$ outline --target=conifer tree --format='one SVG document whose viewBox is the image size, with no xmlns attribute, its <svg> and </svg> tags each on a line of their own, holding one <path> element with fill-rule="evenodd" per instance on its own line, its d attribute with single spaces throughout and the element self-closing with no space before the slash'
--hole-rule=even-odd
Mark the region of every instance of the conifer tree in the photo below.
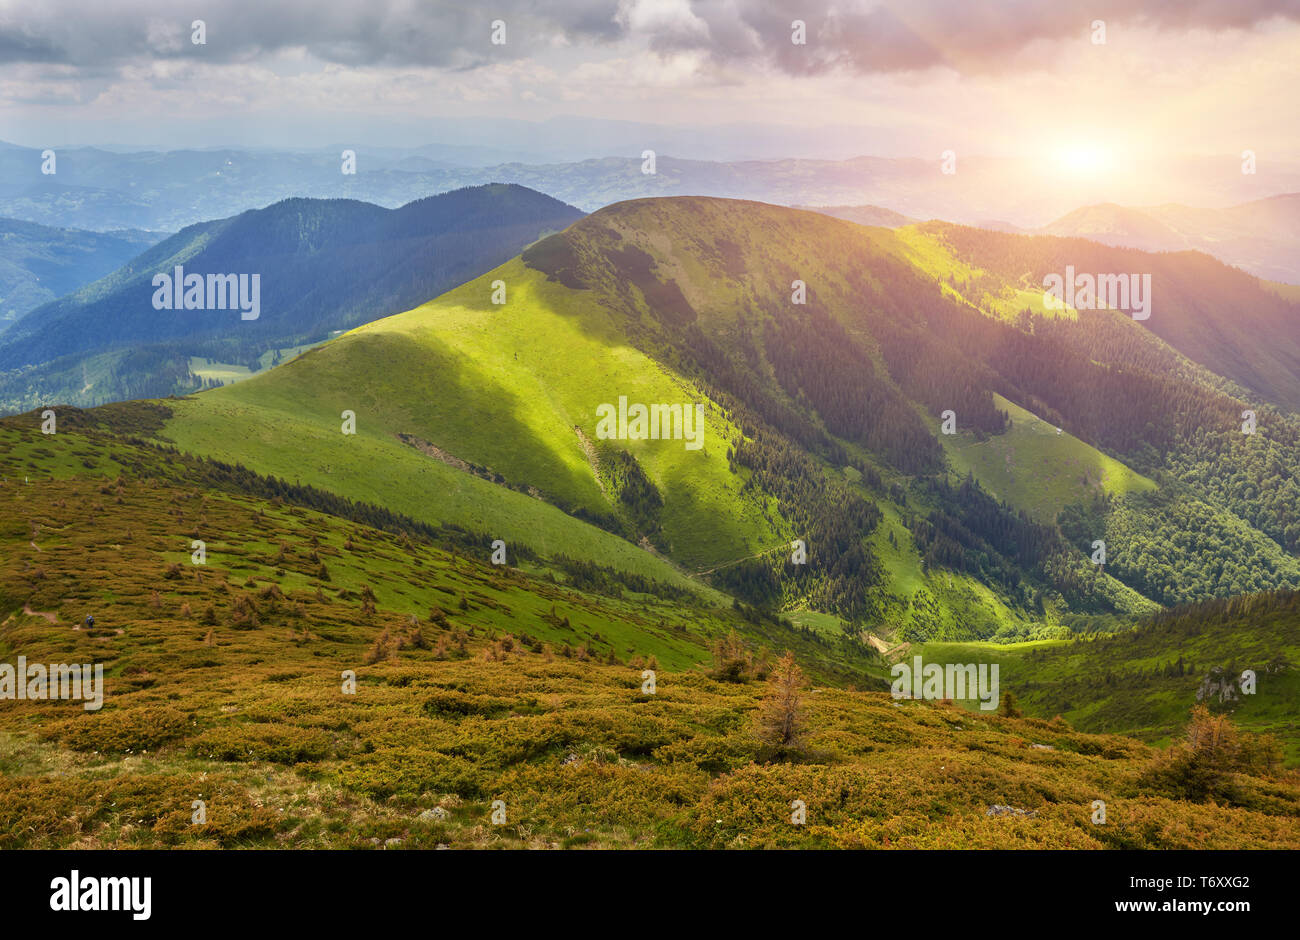
<svg viewBox="0 0 1300 940">
<path fill-rule="evenodd" d="M 768 688 L 758 714 L 759 736 L 763 743 L 786 750 L 796 749 L 800 746 L 805 730 L 805 717 L 802 699 L 802 688 L 805 680 L 792 652 L 788 651 L 777 663 L 768 681 Z"/>
</svg>

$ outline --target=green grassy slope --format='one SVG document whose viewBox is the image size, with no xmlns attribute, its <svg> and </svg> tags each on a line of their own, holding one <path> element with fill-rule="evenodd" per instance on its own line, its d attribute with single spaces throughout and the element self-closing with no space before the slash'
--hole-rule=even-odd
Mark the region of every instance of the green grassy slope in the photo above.
<svg viewBox="0 0 1300 940">
<path fill-rule="evenodd" d="M 530 635 L 557 646 L 587 646 L 594 656 L 653 656 L 676 669 L 707 663 L 710 642 L 734 628 L 757 645 L 808 646 L 811 666 L 821 657 L 828 676 L 850 668 L 858 682 L 883 673 L 871 657 L 834 644 L 816 644 L 770 618 L 742 618 L 721 595 L 688 580 L 646 594 L 639 581 L 622 580 L 608 557 L 592 551 L 599 566 L 586 575 L 533 558 L 493 566 L 470 534 L 416 529 L 420 520 L 392 515 L 393 531 L 378 531 L 364 522 L 374 517 L 364 505 L 346 508 L 346 517 L 320 511 L 313 493 L 293 493 L 265 478 L 223 474 L 198 461 L 124 440 L 141 406 L 126 403 L 109 412 L 115 428 L 92 424 L 105 413 L 67 411 L 61 432 L 45 437 L 26 416 L 0 421 L 0 481 L 13 504 L 0 531 L 0 609 L 5 616 L 26 606 L 51 613 L 62 622 L 77 622 L 90 612 L 105 626 L 140 616 L 135 603 L 153 587 L 180 588 L 170 567 L 178 565 L 200 586 L 209 573 L 218 583 L 195 594 L 221 610 L 233 604 L 235 586 L 264 590 L 273 585 L 285 595 L 304 592 L 356 603 L 364 585 L 373 590 L 378 606 L 400 624 L 440 606 L 465 628 Z M 206 542 L 207 564 L 196 576 L 191 568 L 190 541 L 197 538 Z M 663 566 L 636 573 L 651 578 L 665 573 Z"/>
<path fill-rule="evenodd" d="M 1098 491 L 1117 496 L 1156 489 L 1156 483 L 999 395 L 994 397 L 998 407 L 1007 412 L 1012 422 L 1009 432 L 979 440 L 969 432 L 940 436 L 953 466 L 961 475 L 971 471 L 989 492 L 1030 513 L 1037 521 L 1053 523 L 1063 506 L 1086 499 Z"/>
<path fill-rule="evenodd" d="M 1075 318 L 1079 314 L 1071 308 L 1048 309 L 1044 306 L 1042 285 L 1026 277 L 1013 280 L 986 270 L 959 255 L 950 244 L 937 236 L 931 225 L 907 225 L 894 231 L 892 239 L 882 239 L 881 244 L 940 282 L 946 294 L 967 303 L 992 316 L 1013 321 L 1027 309 L 1040 316 Z"/>
<path fill-rule="evenodd" d="M 1300 614 L 1300 595 L 1289 594 L 1279 600 L 1260 594 L 1172 612 L 1131 632 L 1074 641 L 1046 641 L 1005 646 L 983 643 L 927 644 L 911 649 L 929 662 L 999 663 L 1001 683 L 1019 698 L 1026 713 L 1048 718 L 1059 713 L 1079 729 L 1117 731 L 1162 745 L 1168 743 L 1196 700 L 1197 689 L 1214 666 L 1235 677 L 1248 668 L 1257 673 L 1257 691 L 1231 702 L 1212 703 L 1245 728 L 1274 735 L 1284 748 L 1289 765 L 1300 765 L 1300 636 L 1295 627 Z"/>
<path fill-rule="evenodd" d="M 338 421 L 326 426 L 296 419 L 282 412 L 225 400 L 213 405 L 206 402 L 201 410 L 184 401 L 176 403 L 176 419 L 163 433 L 183 449 L 251 467 L 257 471 L 336 492 L 353 499 L 376 503 L 428 523 L 453 525 L 487 533 L 508 543 L 519 542 L 546 556 L 563 554 L 705 591 L 668 562 L 612 534 L 582 522 L 537 499 L 457 470 L 408 447 L 360 433 L 346 438 L 338 430 Z M 233 427 L 258 428 L 236 443 L 230 437 Z"/>
<path fill-rule="evenodd" d="M 571 512 L 608 515 L 619 509 L 605 492 L 575 426 L 596 444 L 596 406 L 626 395 L 632 403 L 706 403 L 704 448 L 692 452 L 676 441 L 615 442 L 634 457 L 663 498 L 660 547 L 686 570 L 708 570 L 781 545 L 796 534 L 771 501 L 744 490 L 745 478 L 727 467 L 727 441 L 740 432 L 696 386 L 628 341 L 625 320 L 604 300 L 611 290 L 576 291 L 515 260 L 416 309 L 361 327 L 265 375 L 179 402 L 163 436 L 177 446 L 399 509 L 406 513 L 522 539 L 545 554 L 567 549 L 586 558 L 609 550 L 611 562 L 648 572 L 647 562 L 604 536 L 577 527 L 496 487 L 485 487 L 398 440 L 398 433 L 432 443 L 448 455 L 489 471 Z M 675 271 L 708 322 L 745 309 L 745 296 L 715 268 L 677 246 L 655 243 L 665 268 Z M 801 241 L 805 267 L 814 265 L 820 237 L 865 231 L 825 217 L 752 204 L 736 204 L 727 208 L 794 218 L 808 231 Z M 357 412 L 357 436 L 339 434 L 340 414 L 345 408 Z M 496 280 L 506 283 L 506 304 L 490 303 Z M 630 223 L 615 213 L 612 227 L 634 237 Z M 773 240 L 760 240 L 754 250 L 773 251 Z M 916 587 L 904 582 L 896 588 L 909 597 Z M 916 569 L 920 558 L 911 550 L 909 565 Z"/>
<path fill-rule="evenodd" d="M 1144 251 L 1114 247 L 1081 238 L 1017 235 L 930 221 L 917 227 L 925 239 L 943 244 L 943 254 L 987 275 L 974 284 L 975 292 L 999 293 L 1004 285 L 1018 285 L 1027 292 L 1019 309 L 1029 308 L 1035 315 L 1044 315 L 1041 286 L 1045 275 L 1063 273 L 1068 264 L 1078 272 L 1143 272 L 1159 285 L 1150 315 L 1139 326 L 1199 365 L 1293 411 L 1300 405 L 1300 342 L 1295 333 L 1297 310 L 1294 295 L 1198 251 Z"/>
<path fill-rule="evenodd" d="M 528 542 L 544 552 L 560 551 L 576 531 L 533 500 L 472 478 L 402 442 L 397 434 L 411 435 L 571 510 L 610 515 L 613 510 L 574 427 L 596 442 L 596 406 L 625 394 L 632 403 L 708 403 L 696 389 L 626 344 L 606 312 L 514 261 L 416 310 L 364 326 L 265 375 L 179 403 L 164 434 L 180 446 L 395 507 L 419 517 L 430 515 Z M 764 518 L 763 507 L 740 495 L 740 482 L 727 469 L 725 440 L 736 431 L 713 406 L 706 411 L 703 449 L 688 451 L 680 440 L 622 442 L 666 498 L 661 524 L 674 556 L 689 567 L 728 561 L 784 539 L 785 535 Z M 508 303 L 499 306 L 489 303 L 492 280 L 508 283 Z M 346 409 L 357 413 L 357 435 L 342 435 L 340 415 Z M 576 540 L 589 545 L 609 543 L 599 532 Z M 233 426 L 258 429 L 243 439 L 229 436 Z M 630 557 L 629 547 L 616 549 L 620 558 Z"/>
</svg>

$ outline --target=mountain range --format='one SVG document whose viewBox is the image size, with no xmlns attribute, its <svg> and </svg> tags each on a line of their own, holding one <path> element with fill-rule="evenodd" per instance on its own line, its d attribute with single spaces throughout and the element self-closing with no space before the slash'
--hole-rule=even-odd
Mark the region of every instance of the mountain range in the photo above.
<svg viewBox="0 0 1300 940">
<path fill-rule="evenodd" d="M 292 199 L 225 219 L 189 226 L 139 255 L 105 278 L 32 311 L 0 337 L 0 401 L 21 407 L 55 399 L 84 404 L 198 388 L 214 362 L 231 366 L 214 374 L 229 376 L 259 369 L 291 349 L 314 343 L 387 312 L 414 305 L 500 263 L 543 234 L 564 228 L 582 213 L 547 196 L 513 185 L 489 185 L 426 198 L 392 210 L 357 201 Z M 193 274 L 258 276 L 260 308 L 255 319 L 243 319 L 232 296 L 226 310 L 156 310 L 156 275 L 175 276 L 176 269 Z M 192 359 L 208 360 L 194 373 Z"/>
<path fill-rule="evenodd" d="M 105 662 L 110 705 L 91 717 L 63 702 L 32 702 L 0 712 L 0 743 L 13 742 L 0 783 L 5 846 L 118 845 L 118 816 L 129 813 L 133 846 L 424 845 L 762 846 L 1156 848 L 1295 846 L 1297 617 L 1300 606 L 1300 372 L 1291 368 L 1297 303 L 1244 272 L 1195 251 L 1151 253 L 1073 238 L 1005 233 L 935 221 L 884 227 L 758 202 L 695 196 L 630 200 L 587 214 L 516 186 L 458 192 L 401 210 L 298 199 L 177 234 L 116 274 L 20 322 L 27 350 L 45 349 L 43 333 L 84 333 L 70 357 L 125 354 L 157 338 L 211 352 L 249 342 L 240 331 L 261 325 L 282 361 L 239 382 L 191 394 L 82 407 L 50 400 L 0 423 L 0 651 L 42 659 Z M 228 309 L 190 325 L 151 304 L 152 273 L 179 264 L 195 272 L 260 270 L 265 288 L 257 321 Z M 1000 666 L 997 714 L 976 703 L 901 700 L 888 693 L 898 665 L 915 660 Z M 1118 309 L 1044 304 L 1043 278 L 1069 269 L 1152 275 L 1149 318 Z M 795 695 L 798 740 L 772 736 L 773 689 Z M 516 247 L 497 256 L 477 244 L 473 220 L 496 219 Z M 808 791 L 815 826 L 789 826 L 790 788 Z M 514 834 L 483 834 L 490 804 L 508 804 Z M 213 788 L 208 824 L 192 825 L 189 794 Z M 1212 766 L 1194 743 L 1209 728 L 1228 744 Z M 478 271 L 439 275 L 462 241 Z M 101 354 L 110 315 L 132 342 Z M 1256 674 L 1259 694 L 1236 696 L 1232 677 Z M 1107 802 L 1114 824 L 1090 822 L 1094 800 Z M 271 287 L 288 270 L 298 290 Z"/>
<path fill-rule="evenodd" d="M 567 161 L 541 158 L 481 163 L 482 156 L 439 147 L 407 149 L 340 145 L 338 149 L 297 152 L 232 149 L 119 152 L 86 147 L 57 149 L 57 172 L 45 175 L 41 149 L 0 144 L 0 217 L 100 231 L 124 228 L 170 231 L 294 197 L 355 199 L 393 208 L 432 194 L 487 183 L 514 183 L 547 193 L 586 212 L 630 198 L 695 195 L 748 199 L 786 205 L 883 206 L 908 217 L 978 224 L 990 219 L 1033 230 L 1080 207 L 1099 202 L 1097 187 L 1087 180 L 1054 176 L 1041 158 L 962 155 L 948 173 L 938 152 L 932 158 L 866 155 L 833 159 L 688 159 L 677 156 L 672 135 L 650 135 L 629 150 L 621 133 L 608 137 L 607 156 Z M 1261 176 L 1227 173 L 1222 160 L 1196 157 L 1168 165 L 1131 167 L 1141 186 L 1118 181 L 1105 197 L 1122 203 L 1155 196 L 1172 202 L 1191 189 L 1225 207 L 1276 193 L 1300 191 L 1300 168 L 1282 165 Z M 346 173 L 345 149 L 355 156 L 355 173 Z"/>
<path fill-rule="evenodd" d="M 1294 304 L 1264 291 L 1254 278 L 1198 254 L 1152 255 L 1078 240 L 1008 235 L 934 222 L 890 231 L 774 206 L 707 197 L 632 201 L 607 208 L 527 248 L 519 257 L 409 312 L 367 324 L 256 378 L 172 404 L 159 437 L 183 449 L 390 506 L 427 522 L 483 531 L 545 557 L 566 554 L 677 584 L 685 574 L 760 606 L 823 612 L 911 640 L 1004 638 L 1041 632 L 1074 616 L 1136 615 L 1170 604 L 1300 585 L 1300 525 L 1289 509 L 1300 485 L 1287 454 L 1300 429 L 1290 410 L 1300 398 L 1300 373 L 1286 369 Z M 1161 298 L 1148 324 L 1113 310 L 1043 311 L 1041 276 L 1069 262 L 1084 270 L 1155 270 Z M 623 410 L 623 402 L 702 408 L 703 446 L 672 440 L 613 440 L 598 422 L 601 406 Z M 791 565 L 785 546 L 802 539 L 817 564 Z M 1083 548 L 1100 537 L 1110 545 L 1106 565 L 1090 564 Z M 1241 434 L 1241 411 L 1259 412 L 1258 433 Z M 356 435 L 338 433 L 344 411 L 354 414 Z M 432 398 L 410 376 L 433 376 Z M 957 433 L 940 433 L 949 411 Z"/>
</svg>

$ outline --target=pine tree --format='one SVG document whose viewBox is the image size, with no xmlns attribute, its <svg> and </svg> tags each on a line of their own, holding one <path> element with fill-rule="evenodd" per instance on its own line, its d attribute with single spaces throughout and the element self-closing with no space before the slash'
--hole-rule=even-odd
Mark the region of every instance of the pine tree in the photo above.
<svg viewBox="0 0 1300 940">
<path fill-rule="evenodd" d="M 804 675 L 797 663 L 792 652 L 787 651 L 775 666 L 769 679 L 768 689 L 758 712 L 759 738 L 766 744 L 785 750 L 793 750 L 799 747 L 805 730 L 804 711 L 802 701 L 802 687 L 804 683 Z"/>
<path fill-rule="evenodd" d="M 1016 699 L 1013 693 L 1009 690 L 1003 690 L 999 710 L 999 714 L 1003 717 L 1017 718 L 1021 717 L 1021 713 L 1018 707 Z"/>
</svg>

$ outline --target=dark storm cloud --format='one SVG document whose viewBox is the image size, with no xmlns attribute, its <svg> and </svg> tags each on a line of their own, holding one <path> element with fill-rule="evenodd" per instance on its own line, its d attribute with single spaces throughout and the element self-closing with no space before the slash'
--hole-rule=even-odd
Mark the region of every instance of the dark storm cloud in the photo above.
<svg viewBox="0 0 1300 940">
<path fill-rule="evenodd" d="M 691 4 L 692 13 L 708 27 L 706 42 L 696 33 L 651 36 L 652 47 L 661 51 L 705 49 L 717 63 L 738 63 L 763 60 L 793 74 L 816 73 L 839 67 L 862 73 L 911 71 L 946 65 L 965 71 L 997 70 L 1036 40 L 1088 40 L 1093 20 L 1104 20 L 1110 36 L 1127 27 L 1146 27 L 1174 33 L 1194 29 L 1217 31 L 1252 27 L 1274 18 L 1300 21 L 1300 0 L 1058 0 L 861 0 L 697 0 Z M 806 22 L 806 46 L 791 43 L 791 24 L 795 18 Z"/>
<path fill-rule="evenodd" d="M 1091 21 L 1102 18 L 1110 31 L 1132 26 L 1169 30 L 1248 28 L 1275 17 L 1300 20 L 1300 0 L 918 0 L 625 0 L 621 3 L 584 0 L 495 0 L 491 4 L 421 0 L 197 0 L 179 9 L 173 0 L 54 0 L 45 4 L 0 0 L 0 62 L 59 63 L 91 69 L 182 57 L 221 62 L 245 61 L 283 50 L 304 48 L 318 59 L 348 65 L 400 65 L 468 69 L 565 44 L 580 48 L 627 38 L 643 41 L 658 52 L 699 51 L 720 65 L 765 63 L 795 75 L 843 68 L 862 73 L 909 71 L 947 64 L 963 71 L 997 69 L 1035 40 L 1087 39 Z M 190 44 L 190 21 L 203 18 L 208 29 L 206 46 Z M 507 44 L 490 44 L 491 22 L 499 17 L 507 23 Z M 807 45 L 791 44 L 791 20 L 807 23 Z"/>
<path fill-rule="evenodd" d="M 614 19 L 618 4 L 573 0 L 493 0 L 492 4 L 427 0 L 203 0 L 180 5 L 173 0 L 52 0 L 46 3 L 0 1 L 0 62 L 55 63 L 94 67 L 172 58 L 224 62 L 244 61 L 283 50 L 303 48 L 322 60 L 350 65 L 391 65 L 473 67 L 529 54 L 559 41 L 579 45 L 618 38 L 623 32 Z M 199 47 L 191 42 L 191 22 L 197 18 L 206 22 L 207 43 Z M 506 44 L 491 44 L 492 21 L 506 21 Z"/>
</svg>

